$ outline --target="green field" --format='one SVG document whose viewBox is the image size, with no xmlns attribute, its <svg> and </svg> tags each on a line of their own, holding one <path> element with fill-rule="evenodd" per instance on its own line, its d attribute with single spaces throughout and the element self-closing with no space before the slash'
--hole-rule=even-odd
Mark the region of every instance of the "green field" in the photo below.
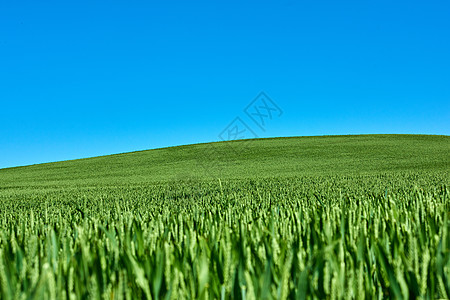
<svg viewBox="0 0 450 300">
<path fill-rule="evenodd" d="M 0 170 L 0 299 L 309 299 L 419 298 L 433 299 L 450 297 L 450 137 L 418 135 L 361 135 L 263 139 L 183 146 Z"/>
</svg>

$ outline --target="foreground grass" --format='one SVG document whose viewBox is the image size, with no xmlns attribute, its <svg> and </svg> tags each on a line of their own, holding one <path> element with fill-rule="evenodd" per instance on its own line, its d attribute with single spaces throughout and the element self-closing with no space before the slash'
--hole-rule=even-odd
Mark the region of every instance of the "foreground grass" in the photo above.
<svg viewBox="0 0 450 300">
<path fill-rule="evenodd" d="M 385 297 L 406 298 L 448 298 L 450 291 L 449 192 L 445 174 L 433 175 L 407 173 L 395 175 L 342 177 L 338 176 L 215 182 L 180 182 L 168 185 L 39 192 L 18 198 L 11 195 L 1 201 L 0 242 L 0 294 L 2 299 L 46 298 L 51 299 L 138 299 L 172 299 L 177 298 L 230 299 L 375 298 Z"/>
<path fill-rule="evenodd" d="M 355 162 L 361 169 L 340 173 L 342 151 L 328 157 L 328 173 L 320 166 L 308 175 L 289 176 L 289 172 L 278 171 L 277 156 L 266 156 L 268 150 L 252 152 L 258 160 L 247 162 L 247 166 L 255 166 L 264 161 L 271 172 L 264 174 L 245 173 L 241 163 L 250 158 L 250 153 L 240 154 L 241 160 L 238 168 L 231 159 L 221 169 L 225 174 L 221 180 L 205 176 L 171 176 L 165 173 L 163 160 L 159 179 L 150 182 L 151 174 L 145 176 L 144 167 L 128 170 L 124 161 L 132 164 L 135 158 L 122 156 L 120 165 L 113 156 L 111 166 L 101 164 L 94 159 L 90 170 L 83 159 L 78 169 L 70 162 L 5 170 L 0 171 L 0 299 L 293 299 L 330 298 L 334 299 L 395 298 L 447 299 L 450 295 L 450 215 L 448 159 L 444 151 L 448 141 L 442 137 L 439 143 L 418 147 L 419 142 L 407 142 L 404 149 L 414 144 L 422 156 L 402 160 L 401 141 L 389 151 L 373 154 L 371 162 Z M 380 171 L 384 163 L 375 159 L 385 156 L 398 163 L 387 172 Z M 235 168 L 236 178 L 225 175 Z M 358 149 L 367 149 L 363 138 Z M 288 146 L 282 141 L 278 151 Z M 415 170 L 419 164 L 424 170 Z"/>
</svg>

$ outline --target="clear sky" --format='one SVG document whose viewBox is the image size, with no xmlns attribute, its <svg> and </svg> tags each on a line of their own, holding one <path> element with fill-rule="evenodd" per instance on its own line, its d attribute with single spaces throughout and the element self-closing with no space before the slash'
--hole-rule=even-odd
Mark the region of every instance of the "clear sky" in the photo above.
<svg viewBox="0 0 450 300">
<path fill-rule="evenodd" d="M 256 1 L 0 1 L 0 168 L 185 144 L 221 140 L 224 130 L 236 128 L 231 122 L 236 118 L 258 137 L 375 133 L 450 134 L 450 1 L 296 1 L 290 0 Z M 282 112 L 271 110 L 272 119 L 266 117 L 264 128 L 260 127 L 243 111 L 261 91 L 265 91 Z M 260 114 L 269 112 L 260 105 Z"/>
</svg>

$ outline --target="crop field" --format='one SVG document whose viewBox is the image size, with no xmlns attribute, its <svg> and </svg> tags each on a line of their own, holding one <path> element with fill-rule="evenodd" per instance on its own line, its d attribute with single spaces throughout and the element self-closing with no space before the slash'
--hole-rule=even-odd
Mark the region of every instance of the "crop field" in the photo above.
<svg viewBox="0 0 450 300">
<path fill-rule="evenodd" d="M 384 299 L 450 299 L 450 138 L 445 136 L 387 135 L 366 135 L 267 139 L 192 145 L 0 170 L 0 299 Z"/>
</svg>

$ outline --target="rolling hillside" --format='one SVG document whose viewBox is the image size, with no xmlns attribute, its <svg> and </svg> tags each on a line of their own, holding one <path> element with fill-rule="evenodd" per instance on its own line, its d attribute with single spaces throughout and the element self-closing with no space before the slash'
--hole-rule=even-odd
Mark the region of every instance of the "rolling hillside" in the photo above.
<svg viewBox="0 0 450 300">
<path fill-rule="evenodd" d="M 264 139 L 191 145 L 0 170 L 0 299 L 345 299 L 448 299 L 450 294 L 450 212 L 449 168 L 450 138 L 446 136 L 390 135 L 361 135 Z"/>
<path fill-rule="evenodd" d="M 335 136 L 276 138 L 188 145 L 68 161 L 5 169 L 0 169 L 0 188 L 40 186 L 83 186 L 137 184 L 178 180 L 232 179 L 246 178 L 285 177 L 302 175 L 373 174 L 397 171 L 423 171 L 430 170 L 447 172 L 450 168 L 450 136 L 410 135 L 356 135 L 354 136 Z"/>
</svg>

